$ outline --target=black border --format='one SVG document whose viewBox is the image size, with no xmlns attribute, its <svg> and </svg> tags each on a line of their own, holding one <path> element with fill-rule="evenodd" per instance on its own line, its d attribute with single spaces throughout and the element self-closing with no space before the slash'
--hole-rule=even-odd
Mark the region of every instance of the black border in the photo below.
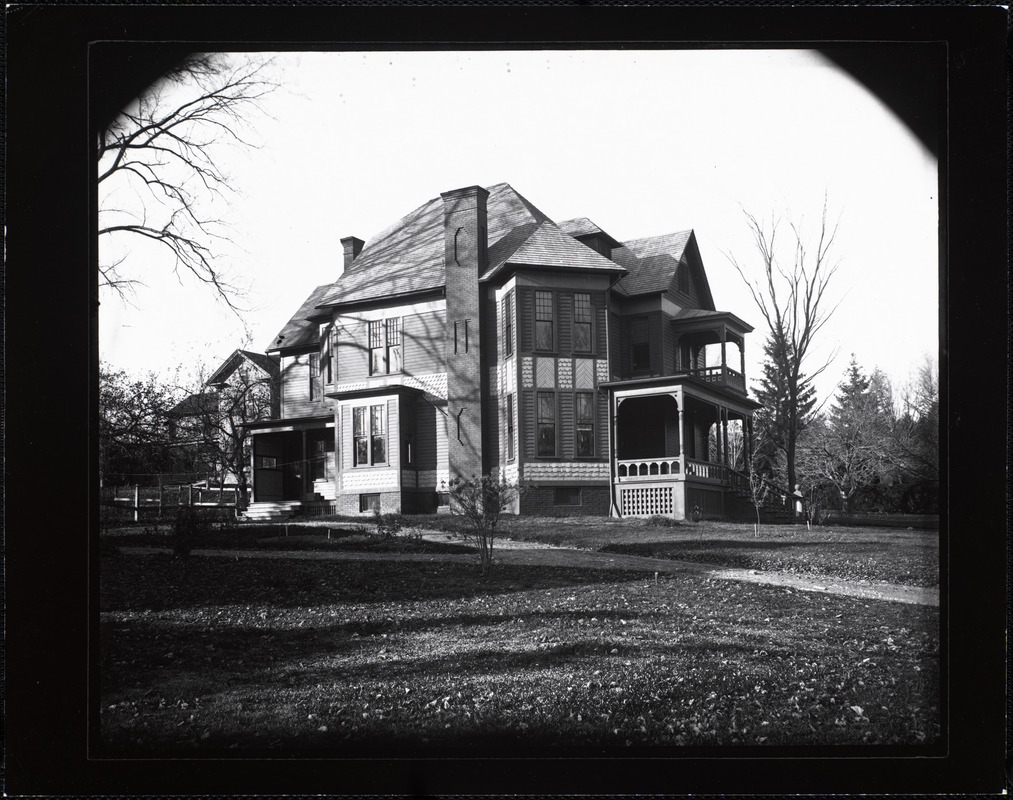
<svg viewBox="0 0 1013 800">
<path fill-rule="evenodd" d="M 607 794 L 658 793 L 997 793 L 1004 785 L 1006 572 L 1005 457 L 994 428 L 1007 419 L 1007 389 L 998 378 L 1007 355 L 1007 12 L 1000 8 L 922 7 L 533 7 L 458 8 L 130 6 L 13 6 L 7 12 L 7 265 L 5 272 L 5 357 L 6 754 L 4 784 L 9 794 L 374 793 L 440 794 L 467 793 Z M 89 41 L 164 41 L 164 48 L 118 46 L 123 63 L 94 63 L 131 80 L 96 84 L 95 108 L 116 107 L 118 90 L 130 91 L 145 74 L 155 75 L 188 42 L 304 47 L 311 38 L 399 49 L 406 42 L 456 42 L 482 48 L 488 42 L 597 42 L 644 46 L 662 39 L 682 42 L 823 45 L 876 41 L 945 43 L 948 55 L 948 120 L 941 172 L 948 221 L 941 238 L 943 313 L 943 411 L 948 424 L 949 495 L 955 512 L 943 561 L 948 569 L 949 751 L 941 757 L 838 757 L 654 760 L 604 757 L 596 760 L 264 761 L 90 761 L 86 758 L 89 606 L 88 536 L 94 473 L 88 451 L 89 421 L 96 396 L 91 370 L 96 315 L 91 196 L 94 140 L 89 134 Z"/>
</svg>

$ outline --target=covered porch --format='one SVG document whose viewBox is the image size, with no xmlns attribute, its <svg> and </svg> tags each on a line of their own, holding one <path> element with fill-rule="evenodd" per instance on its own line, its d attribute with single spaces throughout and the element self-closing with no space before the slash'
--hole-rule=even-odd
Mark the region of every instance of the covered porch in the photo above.
<svg viewBox="0 0 1013 800">
<path fill-rule="evenodd" d="M 751 445 L 751 414 L 757 405 L 739 394 L 725 391 L 696 376 L 681 375 L 671 377 L 609 383 L 602 386 L 609 392 L 612 489 L 611 515 L 625 517 L 668 516 L 677 519 L 691 518 L 696 511 L 701 517 L 725 517 L 725 494 L 733 481 L 732 469 L 741 469 L 748 461 Z"/>
<path fill-rule="evenodd" d="M 333 415 L 319 417 L 269 421 L 250 425 L 252 460 L 251 464 L 253 503 L 293 503 L 334 499 L 335 455 L 335 428 Z"/>
</svg>

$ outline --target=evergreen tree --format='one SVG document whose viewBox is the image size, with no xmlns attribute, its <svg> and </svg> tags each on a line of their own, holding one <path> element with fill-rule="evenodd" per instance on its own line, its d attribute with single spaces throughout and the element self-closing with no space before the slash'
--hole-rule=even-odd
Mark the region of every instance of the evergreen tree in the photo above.
<svg viewBox="0 0 1013 800">
<path fill-rule="evenodd" d="M 892 442 L 893 414 L 890 387 L 885 375 L 876 369 L 871 379 L 865 375 L 853 355 L 829 412 L 814 425 L 810 436 L 805 437 L 800 448 L 800 464 L 813 481 L 828 483 L 838 494 L 843 510 L 848 511 L 857 493 L 891 482 L 891 471 L 894 463 Z"/>
<path fill-rule="evenodd" d="M 765 357 L 762 366 L 762 376 L 754 392 L 756 399 L 763 406 L 755 413 L 756 436 L 754 466 L 760 474 L 790 489 L 795 486 L 795 451 L 797 437 L 811 421 L 817 396 L 810 379 L 801 374 L 796 383 L 790 379 L 791 371 L 788 366 L 792 361 L 789 345 L 770 333 L 764 345 Z"/>
</svg>

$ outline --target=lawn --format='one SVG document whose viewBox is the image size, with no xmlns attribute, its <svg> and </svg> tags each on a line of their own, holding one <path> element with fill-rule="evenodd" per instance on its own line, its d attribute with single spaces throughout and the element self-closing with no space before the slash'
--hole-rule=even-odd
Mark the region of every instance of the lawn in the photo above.
<svg viewBox="0 0 1013 800">
<path fill-rule="evenodd" d="M 739 568 L 766 570 L 856 580 L 881 581 L 927 587 L 939 586 L 938 531 L 861 527 L 815 526 L 810 530 L 804 525 L 762 525 L 757 536 L 751 524 L 708 521 L 669 526 L 653 525 L 648 521 L 628 521 L 599 518 L 584 519 L 572 518 L 558 519 L 505 519 L 501 533 L 512 538 L 561 546 L 704 563 Z"/>
<path fill-rule="evenodd" d="M 929 744 L 939 737 L 938 610 L 930 607 L 871 601 L 683 575 L 669 577 L 599 570 L 499 565 L 489 579 L 481 579 L 474 562 L 308 560 L 109 554 L 101 563 L 101 736 L 104 754 L 130 756 L 276 751 L 417 753 L 427 746 L 513 746 L 555 752 L 586 746 Z"/>
</svg>

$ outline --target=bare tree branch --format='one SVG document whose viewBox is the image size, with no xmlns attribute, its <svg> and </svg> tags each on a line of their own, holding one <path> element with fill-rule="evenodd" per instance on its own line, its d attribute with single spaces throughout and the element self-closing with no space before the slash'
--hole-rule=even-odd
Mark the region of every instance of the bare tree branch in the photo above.
<svg viewBox="0 0 1013 800">
<path fill-rule="evenodd" d="M 220 167 L 221 146 L 257 147 L 245 134 L 252 114 L 263 113 L 262 99 L 277 87 L 265 76 L 269 62 L 247 57 L 237 61 L 228 55 L 203 53 L 191 56 L 139 99 L 99 135 L 99 243 L 115 234 L 136 236 L 157 242 L 171 253 L 176 275 L 188 274 L 210 288 L 237 316 L 243 289 L 227 277 L 227 271 L 211 248 L 213 241 L 230 242 L 225 221 L 203 213 L 202 207 L 237 191 L 228 174 Z M 142 285 L 142 269 L 127 255 L 99 266 L 100 286 L 123 296 L 123 287 Z M 115 192 L 133 192 L 139 206 L 132 211 L 112 203 Z M 128 267 L 134 274 L 123 274 Z"/>
</svg>

